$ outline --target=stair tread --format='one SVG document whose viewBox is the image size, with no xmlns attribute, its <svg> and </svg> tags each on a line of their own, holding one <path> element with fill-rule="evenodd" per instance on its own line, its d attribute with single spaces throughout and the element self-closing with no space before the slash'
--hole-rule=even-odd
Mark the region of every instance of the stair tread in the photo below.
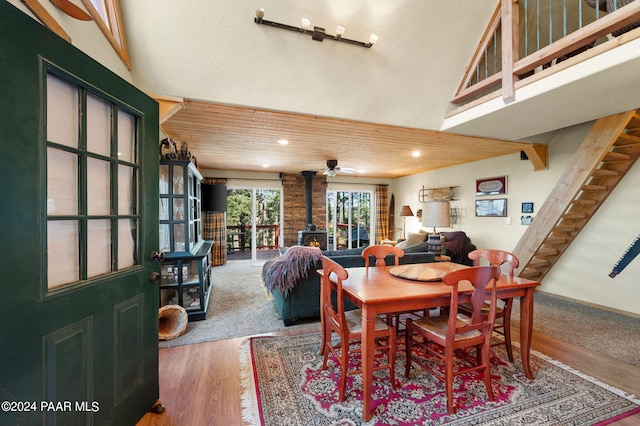
<svg viewBox="0 0 640 426">
<path fill-rule="evenodd" d="M 533 258 L 528 264 L 534 267 L 546 266 L 550 265 L 550 262 L 548 260 L 544 259 Z"/>
<path fill-rule="evenodd" d="M 587 214 L 585 213 L 566 213 L 561 216 L 564 218 L 579 219 L 583 219 L 587 217 Z"/>
<path fill-rule="evenodd" d="M 640 144 L 640 136 L 631 135 L 626 133 L 623 133 L 619 135 L 617 140 L 615 144 L 618 145 L 618 141 L 623 141 L 621 142 L 636 144 Z"/>
<path fill-rule="evenodd" d="M 623 161 L 630 160 L 631 156 L 627 154 L 613 151 L 607 153 L 604 159 L 602 160 L 606 162 L 619 161 Z"/>
<path fill-rule="evenodd" d="M 584 205 L 593 205 L 597 204 L 598 201 L 593 199 L 578 199 L 573 201 L 573 204 Z"/>
<path fill-rule="evenodd" d="M 597 185 L 587 184 L 582 187 L 582 190 L 589 191 L 607 191 L 608 187 L 605 185 Z"/>
<path fill-rule="evenodd" d="M 593 171 L 592 176 L 598 177 L 605 176 L 615 176 L 619 175 L 619 171 L 604 169 L 600 168 Z"/>
</svg>

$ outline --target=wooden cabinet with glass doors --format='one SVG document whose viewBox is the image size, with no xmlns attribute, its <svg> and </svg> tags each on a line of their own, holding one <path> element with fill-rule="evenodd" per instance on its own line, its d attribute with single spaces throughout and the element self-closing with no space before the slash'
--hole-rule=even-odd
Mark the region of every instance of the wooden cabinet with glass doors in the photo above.
<svg viewBox="0 0 640 426">
<path fill-rule="evenodd" d="M 159 198 L 159 213 L 160 224 L 159 235 L 160 251 L 165 255 L 161 264 L 160 297 L 160 306 L 171 304 L 181 305 L 187 311 L 190 321 L 205 319 L 210 291 L 211 257 L 212 242 L 202 240 L 202 233 L 200 182 L 202 177 L 193 163 L 189 161 L 160 160 Z"/>
<path fill-rule="evenodd" d="M 190 321 L 205 320 L 211 285 L 211 251 L 212 241 L 204 241 L 192 254 L 188 255 L 172 253 L 165 254 L 165 259 L 161 263 L 160 298 L 160 306 L 170 304 L 179 305 L 186 309 Z"/>
</svg>

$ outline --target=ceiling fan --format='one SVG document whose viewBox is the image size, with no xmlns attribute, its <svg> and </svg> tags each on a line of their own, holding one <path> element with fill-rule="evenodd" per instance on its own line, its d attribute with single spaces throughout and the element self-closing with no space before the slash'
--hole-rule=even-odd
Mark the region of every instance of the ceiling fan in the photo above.
<svg viewBox="0 0 640 426">
<path fill-rule="evenodd" d="M 355 173 L 355 169 L 351 168 L 344 168 L 338 167 L 338 161 L 336 160 L 327 160 L 326 164 L 327 168 L 324 172 L 324 174 L 330 177 L 335 177 L 338 173 L 351 174 Z"/>
</svg>

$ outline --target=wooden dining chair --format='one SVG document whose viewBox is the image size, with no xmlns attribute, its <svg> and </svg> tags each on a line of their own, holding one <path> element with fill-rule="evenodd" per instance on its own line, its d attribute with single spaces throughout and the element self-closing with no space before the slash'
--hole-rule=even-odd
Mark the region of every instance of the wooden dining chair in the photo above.
<svg viewBox="0 0 640 426">
<path fill-rule="evenodd" d="M 503 341 L 496 342 L 491 346 L 505 345 L 509 362 L 514 362 L 511 338 L 511 326 L 510 322 L 513 302 L 513 298 L 508 299 L 501 299 L 496 307 L 496 320 L 494 324 L 494 330 L 503 336 Z M 508 269 L 507 274 L 513 278 L 515 269 L 519 266 L 519 259 L 512 253 L 500 250 L 490 249 L 480 249 L 469 252 L 468 257 L 474 261 L 474 266 L 480 266 L 481 259 L 486 259 L 491 266 L 496 266 L 502 269 L 503 265 Z M 459 311 L 470 316 L 472 308 L 470 304 L 460 304 Z M 488 315 L 489 307 L 486 302 L 483 306 L 483 314 Z"/>
<path fill-rule="evenodd" d="M 369 267 L 371 257 L 375 257 L 375 267 L 386 266 L 386 260 L 387 256 L 392 255 L 394 256 L 394 265 L 399 266 L 399 259 L 404 256 L 404 250 L 395 246 L 385 245 L 373 245 L 365 248 L 362 252 L 362 256 L 365 261 L 365 267 Z M 400 322 L 399 317 L 399 313 L 394 314 L 387 314 L 386 316 L 388 324 L 393 325 L 397 329 Z"/>
<path fill-rule="evenodd" d="M 394 246 L 386 245 L 372 245 L 365 248 L 362 252 L 362 256 L 365 261 L 365 267 L 370 267 L 370 258 L 372 255 L 375 259 L 375 266 L 386 266 L 386 262 L 385 260 L 388 255 L 394 255 L 394 265 L 399 265 L 399 259 L 404 256 L 404 251 L 400 248 Z"/>
<path fill-rule="evenodd" d="M 423 366 L 436 377 L 445 382 L 448 414 L 453 414 L 456 410 L 453 398 L 453 381 L 455 376 L 476 370 L 483 370 L 485 387 L 490 401 L 494 399 L 491 381 L 490 366 L 490 344 L 496 305 L 496 283 L 500 276 L 499 267 L 491 266 L 480 266 L 467 268 L 448 273 L 443 276 L 443 282 L 452 288 L 448 315 L 442 315 L 438 317 L 424 317 L 417 320 L 407 319 L 406 326 L 406 366 L 405 375 L 408 379 L 410 374 L 413 346 L 422 345 L 428 353 L 432 354 L 444 361 L 444 374 L 440 371 Z M 460 281 L 469 281 L 473 287 L 471 298 L 474 309 L 470 318 L 459 317 L 458 312 L 459 286 Z M 455 350 L 468 347 L 475 347 L 480 355 L 476 359 L 475 365 L 454 367 L 454 358 Z M 489 289 L 491 307 L 486 317 L 481 311 Z M 418 333 L 425 338 L 424 343 L 413 342 L 413 333 Z M 443 347 L 443 351 L 432 347 L 434 343 Z"/>
<path fill-rule="evenodd" d="M 352 348 L 354 344 L 361 342 L 362 327 L 361 309 L 345 311 L 342 283 L 348 276 L 348 272 L 340 264 L 322 255 L 322 266 L 323 272 L 321 288 L 322 312 L 322 323 L 324 338 L 323 360 L 322 369 L 326 370 L 329 353 L 333 353 L 340 367 L 339 400 L 344 402 L 345 396 L 347 376 L 362 373 L 362 366 L 354 370 L 349 371 L 349 359 L 352 354 L 361 352 L 360 347 Z M 395 371 L 396 349 L 396 331 L 394 327 L 390 326 L 383 320 L 376 320 L 374 336 L 375 336 L 375 350 L 384 350 L 387 354 L 387 364 L 379 363 L 374 366 L 374 371 L 388 368 L 392 387 L 396 389 Z M 336 345 L 331 343 L 333 333 L 337 334 L 340 340 Z M 332 300 L 332 292 L 335 287 L 336 301 L 335 306 Z"/>
</svg>

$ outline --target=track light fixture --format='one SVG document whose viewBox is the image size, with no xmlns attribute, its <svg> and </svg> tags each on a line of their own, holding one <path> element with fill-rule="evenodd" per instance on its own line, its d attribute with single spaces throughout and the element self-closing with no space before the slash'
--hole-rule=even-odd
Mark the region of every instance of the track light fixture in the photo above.
<svg viewBox="0 0 640 426">
<path fill-rule="evenodd" d="M 325 39 L 329 39 L 363 47 L 368 48 L 372 47 L 378 40 L 378 36 L 375 34 L 370 34 L 368 42 L 363 42 L 342 37 L 346 30 L 346 28 L 342 26 L 336 26 L 336 35 L 326 34 L 323 27 L 312 26 L 311 21 L 306 18 L 302 18 L 298 27 L 266 20 L 264 19 L 265 11 L 262 7 L 255 10 L 256 16 L 253 21 L 257 24 L 261 24 L 292 31 L 312 36 L 312 39 L 321 42 Z"/>
</svg>

